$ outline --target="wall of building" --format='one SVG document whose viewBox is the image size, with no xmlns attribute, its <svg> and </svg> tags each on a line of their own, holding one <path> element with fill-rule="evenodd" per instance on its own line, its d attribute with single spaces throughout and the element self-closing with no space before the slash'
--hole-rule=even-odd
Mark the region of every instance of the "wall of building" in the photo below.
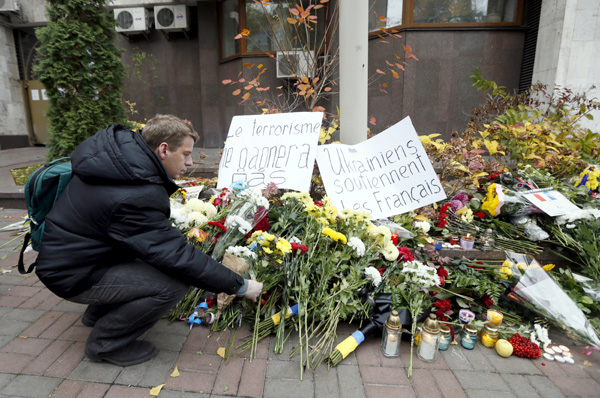
<svg viewBox="0 0 600 398">
<path fill-rule="evenodd" d="M 471 87 L 472 82 L 470 76 L 474 67 L 479 67 L 484 77 L 510 89 L 518 87 L 522 52 L 525 33 L 519 30 L 414 30 L 402 32 L 402 40 L 386 40 L 388 43 L 376 42 L 370 45 L 370 75 L 378 68 L 384 70 L 386 66 L 386 59 L 394 63 L 397 55 L 407 62 L 406 70 L 400 74 L 400 79 L 393 79 L 389 74 L 378 82 L 388 82 L 387 94 L 380 91 L 378 84 L 372 84 L 369 93 L 369 114 L 376 118 L 378 126 L 370 128 L 377 133 L 409 115 L 419 134 L 439 133 L 448 138 L 452 132 L 464 130 L 469 119 L 471 109 L 481 104 L 484 98 L 482 93 Z M 410 45 L 419 61 L 407 60 L 402 45 Z"/>
<path fill-rule="evenodd" d="M 539 81 L 551 87 L 565 87 L 577 92 L 587 92 L 588 97 L 600 99 L 600 69 L 597 64 L 600 57 L 600 3 L 596 0 L 543 0 L 542 5 L 538 38 L 534 68 L 533 81 Z M 582 124 L 596 132 L 600 132 L 600 111 L 595 111 L 593 121 L 583 120 Z M 596 85 L 596 89 L 590 90 L 591 85 Z"/>
<path fill-rule="evenodd" d="M 13 34 L 12 29 L 4 26 L 0 26 L 0 47 L 2 50 L 0 53 L 0 115 L 0 149 L 27 146 L 29 142 L 25 111 L 24 98 L 18 70 Z"/>
<path fill-rule="evenodd" d="M 19 72 L 17 53 L 15 46 L 15 37 L 19 29 L 30 29 L 34 26 L 42 25 L 48 21 L 45 10 L 45 0 L 29 0 L 27 1 L 20 1 L 21 9 L 19 14 L 7 13 L 0 15 L 0 115 L 0 149 L 28 146 L 30 133 L 27 120 L 26 101 Z"/>
</svg>

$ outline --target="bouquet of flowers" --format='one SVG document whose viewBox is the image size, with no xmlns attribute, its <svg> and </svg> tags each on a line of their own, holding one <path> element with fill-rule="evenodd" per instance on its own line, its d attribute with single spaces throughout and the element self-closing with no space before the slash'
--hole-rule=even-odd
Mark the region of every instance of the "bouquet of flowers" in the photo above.
<svg viewBox="0 0 600 398">
<path fill-rule="evenodd" d="M 525 199 L 519 192 L 507 189 L 503 186 L 496 183 L 492 183 L 487 188 L 487 193 L 485 197 L 482 201 L 482 210 L 487 211 L 492 217 L 505 216 L 512 216 L 512 217 L 543 213 L 540 209 L 535 206 Z"/>
<path fill-rule="evenodd" d="M 435 287 L 440 286 L 441 280 L 437 273 L 436 269 L 416 260 L 404 262 L 397 270 L 391 272 L 386 285 L 385 292 L 391 293 L 393 308 L 398 309 L 407 307 L 412 317 L 411 344 L 411 355 L 407 375 L 409 378 L 412 374 L 412 361 L 414 345 L 414 337 L 416 332 L 417 318 L 421 315 L 423 311 L 431 306 L 432 301 L 429 289 Z"/>
<path fill-rule="evenodd" d="M 566 331 L 568 335 L 583 343 L 600 348 L 600 339 L 584 314 L 576 304 L 548 274 L 544 268 L 533 258 L 529 256 L 510 252 L 506 252 L 507 261 L 499 271 L 501 277 L 512 282 L 512 287 L 508 297 L 545 318 L 557 326 Z"/>
<path fill-rule="evenodd" d="M 232 203 L 224 224 L 226 230 L 219 238 L 213 250 L 212 257 L 219 262 L 228 247 L 235 245 L 255 227 L 267 214 L 269 207 L 269 203 L 267 199 L 263 197 L 260 190 L 252 189 L 248 188 L 243 190 Z"/>
</svg>

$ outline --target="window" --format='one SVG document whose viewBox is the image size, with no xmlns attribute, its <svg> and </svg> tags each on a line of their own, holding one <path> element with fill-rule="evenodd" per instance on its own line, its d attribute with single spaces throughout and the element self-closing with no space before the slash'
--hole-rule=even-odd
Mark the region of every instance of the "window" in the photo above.
<svg viewBox="0 0 600 398">
<path fill-rule="evenodd" d="M 309 22 L 310 28 L 299 24 L 293 25 L 288 22 L 288 18 L 291 17 L 290 8 L 296 8 L 297 4 L 306 9 L 311 5 L 318 5 L 319 1 L 311 0 L 272 0 L 267 4 L 258 3 L 253 0 L 225 0 L 220 3 L 222 42 L 222 58 L 227 58 L 238 55 L 298 49 L 309 50 L 317 49 L 322 47 L 321 42 L 323 38 L 325 11 L 324 7 L 317 10 L 311 10 L 309 14 L 317 16 L 316 23 Z M 250 32 L 248 37 L 237 40 L 233 38 L 245 29 Z"/>
<path fill-rule="evenodd" d="M 430 26 L 434 24 L 438 26 L 448 24 L 455 26 L 508 25 L 514 25 L 518 23 L 517 12 L 522 6 L 522 0 L 370 0 L 369 32 L 375 32 L 381 28 L 419 26 Z"/>
</svg>

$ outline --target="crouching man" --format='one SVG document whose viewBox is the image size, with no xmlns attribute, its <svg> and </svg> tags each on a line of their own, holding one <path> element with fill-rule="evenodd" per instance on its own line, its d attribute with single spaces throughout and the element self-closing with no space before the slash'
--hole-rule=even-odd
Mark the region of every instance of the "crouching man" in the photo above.
<svg viewBox="0 0 600 398">
<path fill-rule="evenodd" d="M 82 318 L 82 324 L 93 328 L 86 342 L 85 354 L 92 360 L 109 362 L 121 366 L 138 364 L 154 357 L 158 351 L 151 342 L 137 340 L 176 304 L 186 293 L 190 285 L 216 292 L 224 292 L 256 300 L 262 289 L 261 283 L 244 279 L 186 242 L 181 232 L 171 226 L 169 196 L 178 189 L 173 179 L 181 177 L 192 164 L 191 154 L 198 135 L 190 125 L 173 115 L 156 115 L 139 134 L 119 125 L 113 125 L 99 132 L 79 145 L 72 156 L 73 178 L 47 217 L 36 272 L 40 280 L 55 294 L 70 301 L 89 305 Z"/>
</svg>

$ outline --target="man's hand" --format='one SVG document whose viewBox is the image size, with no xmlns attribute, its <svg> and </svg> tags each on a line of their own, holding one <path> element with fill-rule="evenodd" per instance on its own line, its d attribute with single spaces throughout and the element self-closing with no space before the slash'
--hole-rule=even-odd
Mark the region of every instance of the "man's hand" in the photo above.
<svg viewBox="0 0 600 398">
<path fill-rule="evenodd" d="M 248 280 L 248 287 L 244 297 L 251 300 L 255 302 L 261 293 L 263 287 L 263 283 L 252 280 Z"/>
</svg>

